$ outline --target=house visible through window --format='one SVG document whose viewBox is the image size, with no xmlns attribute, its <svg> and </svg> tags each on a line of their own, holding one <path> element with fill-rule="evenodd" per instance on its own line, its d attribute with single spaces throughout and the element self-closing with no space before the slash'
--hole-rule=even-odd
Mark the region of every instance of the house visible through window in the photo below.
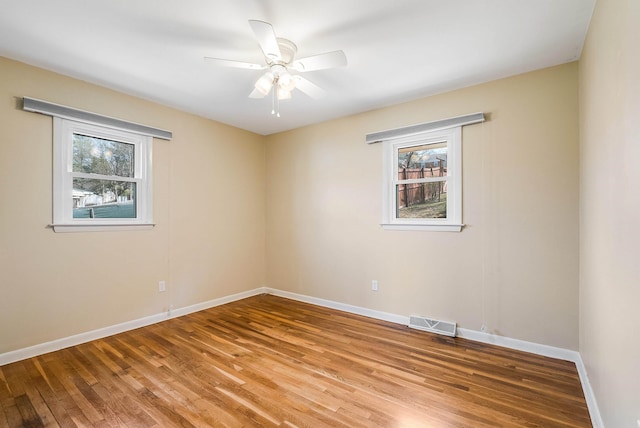
<svg viewBox="0 0 640 428">
<path fill-rule="evenodd" d="M 54 226 L 88 226 L 147 225 L 152 223 L 151 184 L 151 151 L 152 137 L 100 125 L 89 124 L 55 117 L 54 122 Z"/>
</svg>

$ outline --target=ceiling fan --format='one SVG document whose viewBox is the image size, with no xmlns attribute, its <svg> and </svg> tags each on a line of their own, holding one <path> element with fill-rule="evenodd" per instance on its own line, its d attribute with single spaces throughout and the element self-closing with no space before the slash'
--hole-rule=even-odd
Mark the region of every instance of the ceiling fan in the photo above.
<svg viewBox="0 0 640 428">
<path fill-rule="evenodd" d="M 297 46 L 290 40 L 276 37 L 275 33 L 271 24 L 258 20 L 249 20 L 249 23 L 265 57 L 265 65 L 219 58 L 205 57 L 206 61 L 222 66 L 254 70 L 267 70 L 255 83 L 254 88 L 248 97 L 258 99 L 263 98 L 272 92 L 273 102 L 272 114 L 279 116 L 279 101 L 290 99 L 292 90 L 297 89 L 314 99 L 321 98 L 326 93 L 323 89 L 298 74 L 292 74 L 291 71 L 302 72 L 314 71 L 348 65 L 344 51 L 340 50 L 310 56 L 300 59 L 294 59 L 297 52 Z"/>
</svg>

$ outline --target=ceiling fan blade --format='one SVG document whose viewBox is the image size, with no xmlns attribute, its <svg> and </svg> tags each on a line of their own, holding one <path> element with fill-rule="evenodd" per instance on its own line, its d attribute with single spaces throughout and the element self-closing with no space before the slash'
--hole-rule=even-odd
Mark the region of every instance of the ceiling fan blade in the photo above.
<svg viewBox="0 0 640 428">
<path fill-rule="evenodd" d="M 311 56 L 294 61 L 292 67 L 296 70 L 301 72 L 312 71 L 331 68 L 345 66 L 347 65 L 347 59 L 345 53 L 341 50 L 334 51 Z"/>
<path fill-rule="evenodd" d="M 256 70 L 261 70 L 266 68 L 266 65 L 257 64 L 238 61 L 209 57 L 204 57 L 205 61 L 207 62 L 226 67 L 238 68 Z"/>
<path fill-rule="evenodd" d="M 256 88 L 254 88 L 254 89 L 249 96 L 249 98 L 256 99 L 261 99 L 265 97 L 266 95 L 264 94 Z"/>
<path fill-rule="evenodd" d="M 295 88 L 299 90 L 307 95 L 312 98 L 317 99 L 324 97 L 326 93 L 326 91 L 316 85 L 308 80 L 296 74 L 293 78 L 294 78 L 296 83 Z"/>
<path fill-rule="evenodd" d="M 277 60 L 281 59 L 281 54 L 275 33 L 271 24 L 263 21 L 255 20 L 249 20 L 252 29 L 265 56 L 271 60 Z"/>
</svg>

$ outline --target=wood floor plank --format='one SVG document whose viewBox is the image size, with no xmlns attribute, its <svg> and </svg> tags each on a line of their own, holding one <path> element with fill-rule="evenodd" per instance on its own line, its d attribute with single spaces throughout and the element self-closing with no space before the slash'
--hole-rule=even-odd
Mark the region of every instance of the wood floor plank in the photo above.
<svg viewBox="0 0 640 428">
<path fill-rule="evenodd" d="M 46 426 L 145 427 L 402 427 L 590 427 L 591 425 L 575 364 L 568 362 L 466 340 L 435 335 L 391 323 L 263 294 L 153 325 L 0 367 L 0 427 Z"/>
</svg>

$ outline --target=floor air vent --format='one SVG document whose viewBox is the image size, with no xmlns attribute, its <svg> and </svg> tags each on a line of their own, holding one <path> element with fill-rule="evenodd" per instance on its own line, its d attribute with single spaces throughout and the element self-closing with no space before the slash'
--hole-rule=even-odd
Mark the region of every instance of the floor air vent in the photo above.
<svg viewBox="0 0 640 428">
<path fill-rule="evenodd" d="M 449 336 L 454 337 L 456 336 L 456 324 L 454 323 L 444 321 L 436 320 L 418 316 L 411 316 L 410 319 L 409 327 L 417 329 L 440 334 Z"/>
</svg>

